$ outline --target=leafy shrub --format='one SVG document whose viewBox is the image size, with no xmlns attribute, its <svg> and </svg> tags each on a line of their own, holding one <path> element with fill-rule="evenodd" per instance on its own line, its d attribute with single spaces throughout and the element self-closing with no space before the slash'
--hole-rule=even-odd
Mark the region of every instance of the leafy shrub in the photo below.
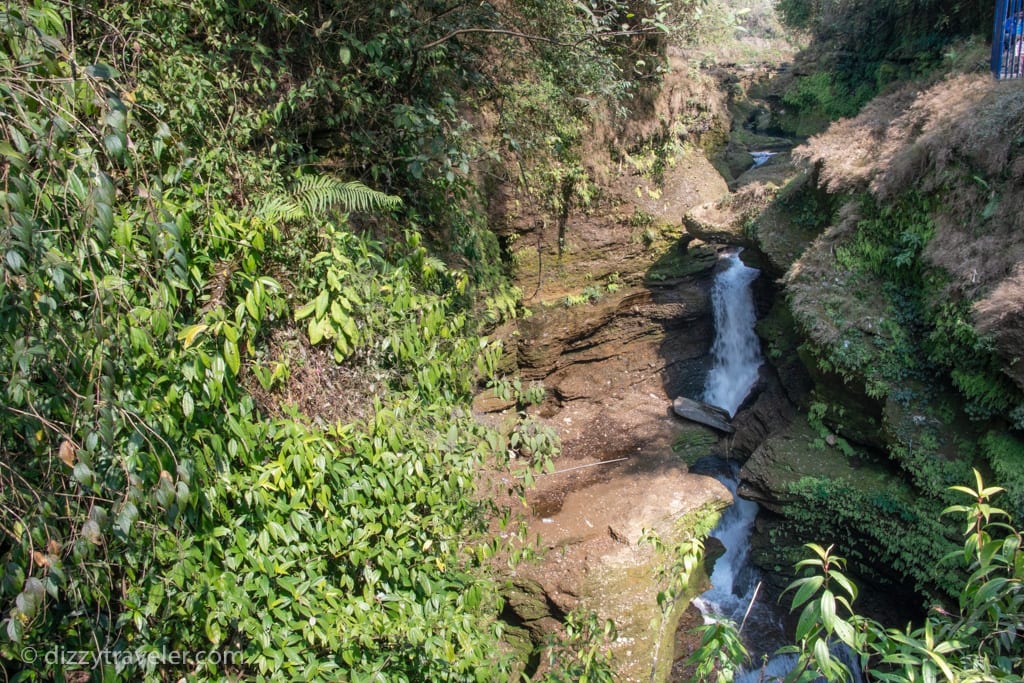
<svg viewBox="0 0 1024 683">
<path fill-rule="evenodd" d="M 790 585 L 786 592 L 792 591 L 791 611 L 800 611 L 792 644 L 779 651 L 794 658 L 793 666 L 784 676 L 786 683 L 824 679 L 828 681 L 850 680 L 851 668 L 857 669 L 857 679 L 888 681 L 1017 681 L 1024 672 L 1024 594 L 1021 589 L 1024 578 L 1024 565 L 1021 561 L 1021 532 L 1007 523 L 1008 515 L 990 502 L 1002 489 L 985 486 L 976 471 L 976 487 L 956 486 L 953 490 L 970 498 L 972 503 L 948 506 L 942 515 L 957 514 L 966 521 L 962 547 L 946 556 L 945 561 L 958 564 L 965 577 L 958 582 L 956 603 L 933 607 L 922 625 L 909 624 L 904 628 L 890 628 L 856 613 L 857 586 L 845 575 L 846 561 L 834 553 L 834 546 L 806 545 L 813 555 L 795 566 L 805 574 Z M 705 638 L 694 659 L 717 662 L 717 680 L 730 680 L 728 674 L 742 664 L 745 656 L 733 624 L 721 623 L 705 633 Z M 704 670 L 694 680 L 709 681 L 713 672 Z"/>
<path fill-rule="evenodd" d="M 787 525 L 793 537 L 806 538 L 812 533 L 825 542 L 846 548 L 860 573 L 890 581 L 894 575 L 910 577 L 921 592 L 939 595 L 953 594 L 958 588 L 959 575 L 940 562 L 954 547 L 948 529 L 936 518 L 941 505 L 923 497 L 916 500 L 909 499 L 891 491 L 868 493 L 839 480 L 806 477 L 790 485 L 789 492 L 795 500 L 786 507 Z M 873 548 L 870 554 L 864 548 Z"/>
<path fill-rule="evenodd" d="M 388 195 L 307 174 L 285 183 L 285 160 L 262 149 L 263 137 L 302 106 L 288 96 L 268 119 L 263 93 L 250 93 L 225 113 L 226 94 L 268 84 L 260 78 L 243 87 L 241 75 L 262 69 L 260 51 L 246 52 L 245 16 L 199 4 L 163 8 L 149 17 L 157 25 L 139 35 L 137 72 L 76 58 L 111 43 L 93 14 L 76 15 L 76 35 L 62 32 L 73 8 L 43 3 L 35 7 L 7 7 L 0 16 L 5 111 L 3 210 L 10 221 L 0 235 L 0 357 L 3 399 L 0 414 L 0 594 L 4 675 L 19 681 L 78 676 L 83 668 L 62 657 L 37 659 L 34 653 L 81 651 L 100 657 L 96 680 L 218 678 L 356 680 L 385 672 L 391 680 L 496 680 L 510 669 L 498 642 L 496 591 L 485 565 L 496 545 L 481 529 L 489 509 L 475 494 L 475 474 L 483 462 L 502 463 L 509 446 L 506 437 L 475 423 L 466 406 L 476 370 L 484 378 L 496 367 L 497 349 L 476 337 L 464 306 L 465 273 L 454 272 L 420 245 L 420 232 L 408 227 L 404 239 L 388 246 L 353 231 L 345 211 L 396 204 Z M 318 425 L 283 404 L 276 419 L 263 414 L 243 386 L 263 366 L 262 342 L 271 330 L 291 326 L 293 311 L 314 321 L 309 341 L 331 340 L 340 362 L 384 373 L 371 416 L 363 423 Z M 218 652 L 225 658 L 167 660 L 167 653 Z M 191 11 L 210 24 L 201 38 L 188 29 Z M 155 61 L 151 40 L 170 52 Z M 313 258 L 300 248 L 308 243 L 321 249 Z M 256 192 L 273 200 L 241 201 Z M 125 21 L 140 21 L 123 6 Z"/>
</svg>

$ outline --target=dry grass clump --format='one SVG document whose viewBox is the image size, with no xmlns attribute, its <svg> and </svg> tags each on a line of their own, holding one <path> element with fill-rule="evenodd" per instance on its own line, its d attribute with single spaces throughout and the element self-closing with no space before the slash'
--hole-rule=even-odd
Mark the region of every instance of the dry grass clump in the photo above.
<svg viewBox="0 0 1024 683">
<path fill-rule="evenodd" d="M 1024 257 L 1024 91 L 1018 83 L 996 82 L 987 74 L 958 75 L 920 90 L 911 86 L 873 100 L 856 118 L 841 120 L 794 152 L 794 156 L 817 165 L 822 184 L 831 192 L 869 191 L 882 203 L 909 189 L 936 194 L 942 199 L 934 216 L 936 232 L 925 253 L 925 259 L 953 274 L 957 287 L 973 298 L 999 284 Z"/>
<path fill-rule="evenodd" d="M 1015 382 L 1018 386 L 1024 388 L 1024 307 L 1024 263 L 1018 262 L 1011 276 L 1002 281 L 987 297 L 974 304 L 974 311 L 977 327 L 982 333 L 991 335 L 1000 354 L 1011 362 L 1004 365 L 1004 370 Z"/>
<path fill-rule="evenodd" d="M 841 120 L 793 152 L 794 156 L 819 165 L 821 181 L 832 193 L 868 188 L 882 199 L 927 175 L 941 173 L 957 154 L 977 146 L 982 137 L 962 127 L 965 122 L 976 123 L 979 108 L 983 108 L 996 85 L 988 75 L 959 75 L 920 91 L 918 86 L 907 85 L 897 91 L 874 99 L 855 118 Z"/>
</svg>

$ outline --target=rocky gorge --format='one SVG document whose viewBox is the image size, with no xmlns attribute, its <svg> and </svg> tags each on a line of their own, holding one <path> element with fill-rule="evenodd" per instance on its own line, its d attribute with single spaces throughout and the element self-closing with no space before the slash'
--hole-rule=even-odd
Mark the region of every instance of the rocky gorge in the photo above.
<svg viewBox="0 0 1024 683">
<path fill-rule="evenodd" d="M 1015 484 L 1023 470 L 1020 289 L 1019 158 L 1005 131 L 1022 130 L 1015 92 L 979 73 L 900 90 L 809 141 L 782 138 L 770 102 L 748 100 L 749 93 L 771 93 L 770 69 L 740 97 L 713 88 L 706 93 L 717 136 L 714 144 L 684 146 L 658 181 L 627 163 L 609 176 L 598 202 L 547 223 L 526 212 L 509 223 L 510 243 L 524 244 L 514 260 L 528 315 L 499 329 L 522 380 L 544 385 L 546 398 L 531 410 L 562 439 L 556 472 L 540 478 L 524 512 L 543 559 L 511 578 L 510 618 L 536 641 L 574 607 L 591 608 L 619 625 L 614 647 L 623 681 L 683 677 L 682 655 L 695 646 L 682 633 L 699 618 L 688 603 L 711 571 L 701 572 L 668 612 L 658 604 L 672 559 L 641 542 L 653 528 L 667 547 L 708 531 L 732 496 L 696 463 L 708 457 L 741 463 L 739 494 L 762 505 L 753 537 L 752 561 L 767 573 L 766 600 L 776 600 L 789 579 L 803 539 L 842 543 L 870 592 L 864 608 L 896 625 L 918 613 L 922 599 L 948 596 L 956 580 L 940 560 L 956 543 L 957 531 L 938 521 L 947 486 L 967 479 L 971 466 L 982 466 L 1006 487 L 1015 506 L 1024 494 Z M 763 275 L 753 286 L 765 359 L 756 386 L 725 429 L 678 418 L 673 399 L 700 399 L 714 336 L 710 291 L 721 251 L 738 246 Z M 881 214 L 896 243 L 868 245 L 859 232 Z M 482 394 L 476 410 L 494 420 L 513 406 Z M 873 247 L 905 262 L 893 272 L 869 265 Z M 771 152 L 763 166 L 744 161 L 757 149 Z M 978 118 L 991 122 L 992 137 L 968 127 Z M 947 354 L 932 345 L 953 334 Z M 719 73 L 718 87 L 737 78 Z M 682 624 L 675 646 L 668 636 Z M 973 388 L 983 380 L 997 389 Z"/>
<path fill-rule="evenodd" d="M 523 512 L 542 559 L 519 567 L 508 585 L 508 621 L 538 643 L 574 608 L 592 609 L 617 623 L 618 637 L 612 644 L 623 680 L 661 680 L 682 675 L 688 629 L 699 616 L 689 602 L 710 572 L 694 572 L 689 586 L 666 610 L 657 597 L 671 583 L 675 548 L 685 540 L 705 537 L 733 495 L 713 477 L 689 472 L 689 465 L 709 456 L 745 461 L 770 432 L 791 418 L 795 410 L 772 367 L 764 365 L 754 391 L 733 420 L 706 425 L 679 417 L 700 404 L 715 332 L 711 293 L 724 249 L 741 241 L 691 231 L 682 218 L 735 196 L 729 189 L 756 182 L 762 202 L 775 190 L 764 190 L 790 172 L 785 140 L 765 135 L 759 142 L 779 150 L 767 168 L 751 169 L 751 178 L 724 176 L 701 146 L 689 145 L 674 157 L 659 182 L 629 165 L 612 176 L 593 205 L 567 214 L 563 225 L 547 223 L 526 212 L 510 225 L 511 243 L 524 245 L 513 260 L 528 314 L 498 329 L 522 382 L 544 386 L 545 400 L 528 410 L 557 433 L 562 445 L 555 472 L 538 478 Z M 499 421 L 516 406 L 488 392 L 479 396 L 474 406 L 483 419 Z M 778 287 L 763 277 L 754 286 L 761 315 L 770 309 Z M 725 96 L 711 88 L 715 104 L 712 131 L 731 127 Z M 677 87 L 670 80 L 656 109 L 671 112 Z M 503 206 L 526 204 L 508 195 L 501 195 Z M 680 80 L 686 74 L 679 57 Z"/>
</svg>

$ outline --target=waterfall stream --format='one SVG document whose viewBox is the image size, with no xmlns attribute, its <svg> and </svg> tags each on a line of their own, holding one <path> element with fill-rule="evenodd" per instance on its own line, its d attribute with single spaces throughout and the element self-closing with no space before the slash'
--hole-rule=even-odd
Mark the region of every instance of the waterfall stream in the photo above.
<svg viewBox="0 0 1024 683">
<path fill-rule="evenodd" d="M 750 284 L 761 274 L 759 270 L 747 266 L 741 261 L 738 250 L 724 254 L 725 267 L 716 275 L 712 290 L 712 299 L 715 334 L 712 350 L 713 365 L 705 384 L 704 402 L 722 408 L 733 416 L 749 393 L 757 379 L 762 360 L 759 340 L 754 330 L 756 315 Z"/>
<path fill-rule="evenodd" d="M 741 635 L 752 658 L 753 670 L 738 673 L 735 683 L 766 683 L 783 680 L 796 663 L 795 655 L 774 656 L 758 667 L 762 656 L 768 656 L 785 643 L 783 620 L 785 609 L 764 597 L 759 598 L 760 581 L 756 570 L 747 563 L 751 534 L 759 509 L 758 504 L 737 496 L 738 470 L 734 463 L 728 463 L 727 471 L 715 475 L 733 494 L 733 502 L 710 535 L 722 542 L 725 552 L 715 563 L 711 578 L 712 588 L 693 601 L 707 620 L 728 619 L 739 625 Z M 762 359 L 759 340 L 754 330 L 756 315 L 751 288 L 760 271 L 742 264 L 738 251 L 723 254 L 726 265 L 716 276 L 712 291 L 715 337 L 712 349 L 713 365 L 706 380 L 704 402 L 723 408 L 733 417 L 756 382 Z M 848 650 L 840 646 L 832 651 L 851 669 L 852 683 L 862 683 L 862 679 Z"/>
<path fill-rule="evenodd" d="M 758 504 L 736 496 L 738 472 L 734 466 L 716 477 L 732 492 L 734 500 L 710 535 L 722 542 L 726 552 L 716 561 L 711 579 L 712 587 L 694 602 L 707 619 L 726 618 L 743 625 L 743 634 L 750 650 L 759 654 L 772 650 L 781 643 L 782 626 L 780 613 L 767 600 L 756 600 L 759 583 L 756 573 L 747 563 L 750 537 L 758 511 Z M 754 330 L 756 315 L 751 287 L 760 272 L 742 263 L 737 249 L 723 255 L 724 266 L 716 276 L 712 291 L 715 336 L 712 349 L 713 365 L 706 379 L 704 402 L 723 408 L 734 416 L 756 382 L 762 359 L 759 340 Z"/>
</svg>

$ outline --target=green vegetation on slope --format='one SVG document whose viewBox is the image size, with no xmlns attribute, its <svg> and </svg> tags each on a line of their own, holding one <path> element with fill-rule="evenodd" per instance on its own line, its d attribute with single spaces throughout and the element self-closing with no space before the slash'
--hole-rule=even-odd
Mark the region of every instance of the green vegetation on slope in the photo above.
<svg viewBox="0 0 1024 683">
<path fill-rule="evenodd" d="M 830 548 L 808 543 L 812 555 L 796 564 L 804 575 L 789 586 L 792 612 L 799 612 L 793 644 L 780 651 L 795 656 L 791 670 L 783 674 L 785 683 L 800 683 L 813 680 L 850 681 L 850 668 L 858 669 L 857 679 L 899 682 L 912 681 L 1019 681 L 1024 673 L 1024 560 L 1020 531 L 1009 524 L 1009 514 L 991 504 L 1000 487 L 986 487 L 976 470 L 976 487 L 954 486 L 953 492 L 960 494 L 958 503 L 945 509 L 942 515 L 956 515 L 962 518 L 962 546 L 942 559 L 945 564 L 957 567 L 969 577 L 958 586 L 958 604 L 947 609 L 934 607 L 921 624 L 892 628 L 857 613 L 858 588 L 846 575 L 846 561 Z M 749 664 L 734 624 L 722 622 L 705 627 L 701 646 L 690 661 L 715 663 L 699 670 L 696 681 L 729 681 L 737 667 Z M 841 644 L 849 656 L 840 656 L 837 646 Z M 971 504 L 962 504 L 966 494 Z"/>
<path fill-rule="evenodd" d="M 554 444 L 528 423 L 501 434 L 472 420 L 467 401 L 476 383 L 494 379 L 500 348 L 481 339 L 473 315 L 476 292 L 501 276 L 468 171 L 477 154 L 457 97 L 517 98 L 486 69 L 497 41 L 556 88 L 522 117 L 551 116 L 599 82 L 613 99 L 657 69 L 634 71 L 644 59 L 656 61 L 666 17 L 658 3 L 524 3 L 502 10 L 490 4 L 242 2 L 17 2 L 0 11 L 0 82 L 3 172 L 0 296 L 0 655 L 6 680 L 69 680 L 85 669 L 94 680 L 503 680 L 516 666 L 503 646 L 492 558 L 505 550 L 486 529 L 494 514 L 490 497 L 477 490 L 481 467 L 504 468 L 510 451 L 540 465 Z M 569 633 L 579 672 L 603 662 L 598 650 Z"/>
<path fill-rule="evenodd" d="M 808 46 L 796 60 L 804 66 L 783 95 L 783 102 L 790 110 L 787 120 L 826 121 L 856 115 L 861 107 L 890 84 L 941 72 L 951 44 L 974 37 L 984 41 L 991 29 L 993 7 L 984 3 L 890 0 L 869 3 L 844 0 L 821 2 L 814 0 L 780 0 L 777 6 L 782 21 L 788 28 L 809 37 Z M 807 134 L 807 130 L 797 130 L 797 134 Z"/>
</svg>

